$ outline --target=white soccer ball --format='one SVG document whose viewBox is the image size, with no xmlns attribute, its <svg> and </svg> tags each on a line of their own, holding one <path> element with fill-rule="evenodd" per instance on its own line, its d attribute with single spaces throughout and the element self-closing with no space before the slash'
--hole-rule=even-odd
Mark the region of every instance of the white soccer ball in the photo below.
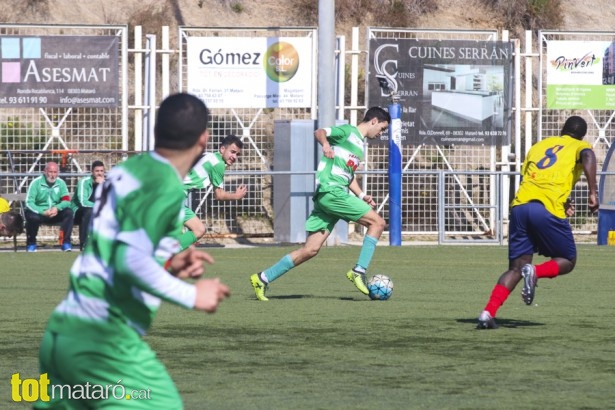
<svg viewBox="0 0 615 410">
<path fill-rule="evenodd" d="M 388 299 L 391 297 L 393 290 L 393 281 L 387 276 L 382 274 L 378 274 L 370 278 L 367 283 L 367 287 L 369 291 L 369 297 L 373 300 L 381 300 L 383 301 Z"/>
</svg>

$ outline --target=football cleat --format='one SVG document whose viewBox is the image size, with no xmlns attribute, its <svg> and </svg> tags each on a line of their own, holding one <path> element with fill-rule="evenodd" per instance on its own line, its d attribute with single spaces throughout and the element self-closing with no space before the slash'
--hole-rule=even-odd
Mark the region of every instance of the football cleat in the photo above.
<svg viewBox="0 0 615 410">
<path fill-rule="evenodd" d="M 63 252 L 70 252 L 72 251 L 72 247 L 70 243 L 65 243 L 61 245 L 61 248 Z"/>
<path fill-rule="evenodd" d="M 265 296 L 265 293 L 268 287 L 260 278 L 260 273 L 255 273 L 257 274 L 254 274 L 250 277 L 250 281 L 253 288 L 256 296 L 258 300 L 262 301 L 266 301 L 270 300 Z"/>
<path fill-rule="evenodd" d="M 29 244 L 28 246 L 27 244 L 26 251 L 29 252 L 37 252 L 37 245 L 35 244 Z"/>
<path fill-rule="evenodd" d="M 522 299 L 526 305 L 531 305 L 535 295 L 535 288 L 537 284 L 537 280 L 534 266 L 530 264 L 527 264 L 522 267 L 521 272 L 524 282 L 523 288 L 521 293 Z"/>
<path fill-rule="evenodd" d="M 495 319 L 491 316 L 489 312 L 485 311 L 483 311 L 478 318 L 477 329 L 497 329 L 498 325 L 496 324 Z"/>
<path fill-rule="evenodd" d="M 347 272 L 346 277 L 352 282 L 353 282 L 357 289 L 365 295 L 369 295 L 369 291 L 366 284 L 366 278 L 364 273 L 357 272 L 354 269 Z"/>
</svg>

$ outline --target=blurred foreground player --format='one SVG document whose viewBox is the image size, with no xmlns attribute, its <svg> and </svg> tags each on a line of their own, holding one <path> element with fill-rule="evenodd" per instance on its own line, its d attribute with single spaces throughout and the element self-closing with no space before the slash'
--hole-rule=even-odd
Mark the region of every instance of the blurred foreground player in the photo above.
<svg viewBox="0 0 615 410">
<path fill-rule="evenodd" d="M 217 279 L 202 279 L 190 284 L 182 279 L 199 277 L 204 271 L 204 262 L 214 262 L 209 255 L 191 248 L 179 253 L 180 245 L 177 239 L 182 228 L 184 194 L 182 180 L 200 155 L 208 140 L 208 108 L 197 98 L 188 94 L 175 94 L 165 99 L 159 107 L 155 129 L 155 151 L 133 157 L 113 169 L 101 187 L 97 188 L 89 240 L 71 268 L 68 294 L 52 313 L 40 347 L 40 372 L 47 375 L 50 382 L 47 391 L 35 405 L 36 409 L 79 408 L 181 409 L 183 405 L 177 389 L 163 365 L 142 338 L 151 325 L 161 301 L 165 300 L 183 307 L 213 313 L 223 299 L 229 295 L 229 288 Z M 53 396 L 49 393 L 58 385 L 81 386 L 90 385 L 88 397 Z M 147 396 L 147 400 L 117 398 L 100 391 L 101 386 L 118 386 L 127 393 Z"/>
</svg>

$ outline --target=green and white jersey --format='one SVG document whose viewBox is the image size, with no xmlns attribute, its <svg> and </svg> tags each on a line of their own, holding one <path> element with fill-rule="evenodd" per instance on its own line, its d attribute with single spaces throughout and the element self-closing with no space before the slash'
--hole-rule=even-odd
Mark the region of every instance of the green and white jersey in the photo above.
<svg viewBox="0 0 615 410">
<path fill-rule="evenodd" d="M 176 238 L 181 232 L 182 225 L 184 192 L 181 178 L 174 167 L 164 158 L 153 152 L 133 157 L 114 168 L 109 174 L 102 188 L 97 191 L 89 240 L 83 253 L 78 256 L 70 271 L 69 290 L 65 299 L 56 307 L 49 320 L 48 329 L 51 331 L 120 342 L 143 336 L 150 326 L 162 299 L 187 308 L 193 308 L 196 295 L 195 286 L 169 274 L 161 265 L 181 248 Z"/>
<path fill-rule="evenodd" d="M 222 156 L 220 152 L 216 152 L 214 153 L 207 153 L 201 157 L 201 158 L 184 178 L 184 188 L 186 192 L 192 189 L 201 189 L 208 188 L 211 184 L 214 188 L 223 188 L 224 173 L 226 169 L 226 165 L 223 160 Z"/>
<path fill-rule="evenodd" d="M 363 144 L 364 138 L 356 127 L 347 124 L 324 129 L 327 135 L 327 139 L 334 151 L 334 158 L 328 158 L 323 155 L 319 163 L 316 176 L 317 192 L 329 192 L 333 189 L 341 187 L 347 191 L 349 185 L 354 178 L 354 174 L 364 157 L 364 149 Z"/>
</svg>

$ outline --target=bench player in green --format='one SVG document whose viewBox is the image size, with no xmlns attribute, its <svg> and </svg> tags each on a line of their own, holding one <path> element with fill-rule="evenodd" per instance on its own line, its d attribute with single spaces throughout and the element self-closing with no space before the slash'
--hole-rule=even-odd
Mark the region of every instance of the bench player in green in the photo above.
<svg viewBox="0 0 615 410">
<path fill-rule="evenodd" d="M 354 174 L 364 157 L 364 138 L 377 138 L 388 126 L 391 119 L 389 113 L 380 107 L 372 107 L 366 113 L 361 123 L 356 126 L 346 125 L 317 129 L 314 134 L 316 139 L 322 146 L 323 154 L 319 164 L 316 179 L 317 186 L 313 197 L 314 208 L 305 224 L 308 235 L 303 247 L 289 253 L 272 266 L 259 273 L 253 274 L 250 279 L 257 298 L 262 301 L 269 301 L 265 294 L 269 283 L 277 279 L 291 269 L 316 256 L 339 220 L 354 221 L 368 228 L 356 266 L 345 274 L 363 294 L 368 294 L 365 277 L 365 273 L 371 261 L 377 243 L 385 227 L 385 220 L 374 210 L 375 204 L 372 197 L 363 192 Z"/>
<path fill-rule="evenodd" d="M 177 239 L 182 229 L 184 191 L 182 180 L 203 150 L 208 140 L 208 109 L 202 101 L 190 94 L 174 94 L 165 99 L 159 107 L 155 128 L 155 150 L 133 157 L 112 169 L 103 185 L 97 190 L 88 242 L 70 270 L 68 294 L 52 313 L 43 337 L 39 353 L 41 374 L 47 374 L 49 381 L 48 390 L 35 405 L 36 409 L 126 408 L 135 409 L 181 409 L 183 405 L 177 389 L 165 368 L 142 337 L 150 327 L 162 300 L 187 308 L 213 313 L 223 299 L 229 295 L 229 288 L 217 279 L 199 279 L 192 283 L 182 279 L 199 277 L 204 271 L 204 262 L 212 263 L 213 259 L 207 254 L 192 248 L 178 253 L 180 247 Z M 54 385 L 81 386 L 90 385 L 88 398 L 81 394 L 76 398 L 51 394 Z M 125 397 L 106 394 L 103 386 L 110 386 L 125 392 Z M 148 401 L 127 395 L 148 391 Z"/>
<path fill-rule="evenodd" d="M 187 198 L 190 191 L 194 189 L 207 189 L 212 185 L 215 199 L 221 201 L 239 200 L 245 196 L 247 192 L 247 187 L 243 184 L 238 187 L 235 192 L 229 192 L 224 190 L 224 176 L 226 168 L 232 166 L 236 161 L 243 147 L 243 143 L 240 138 L 231 134 L 225 137 L 221 142 L 217 152 L 207 153 L 203 156 L 190 171 L 184 180 L 185 192 Z M 180 237 L 180 243 L 183 250 L 196 242 L 203 237 L 206 231 L 206 227 L 201 220 L 190 207 L 186 206 L 184 210 L 185 214 L 184 221 L 184 225 L 187 229 Z"/>
</svg>

